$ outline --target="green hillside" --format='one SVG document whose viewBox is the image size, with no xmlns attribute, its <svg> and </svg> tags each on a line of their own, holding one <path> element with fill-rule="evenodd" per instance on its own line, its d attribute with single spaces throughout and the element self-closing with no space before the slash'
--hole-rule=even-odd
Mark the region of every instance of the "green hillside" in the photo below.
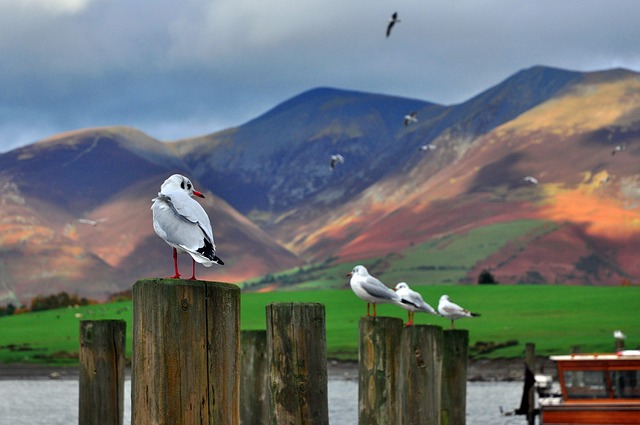
<svg viewBox="0 0 640 425">
<path fill-rule="evenodd" d="M 620 329 L 628 335 L 627 348 L 640 347 L 640 317 L 637 313 L 640 302 L 640 287 L 591 287 L 528 285 L 507 286 L 499 285 L 466 286 L 460 285 L 428 285 L 414 288 L 423 294 L 426 301 L 435 306 L 440 296 L 446 292 L 453 301 L 482 314 L 479 318 L 458 320 L 456 328 L 469 329 L 471 346 L 480 341 L 499 344 L 517 340 L 518 344 L 487 353 L 485 357 L 518 357 L 522 355 L 526 341 L 536 343 L 537 354 L 546 355 L 566 353 L 574 346 L 580 346 L 583 352 L 610 352 L 614 347 L 613 330 Z M 130 301 L 108 304 L 24 314 L 0 318 L 0 362 L 74 363 L 78 360 L 67 354 L 78 353 L 79 320 L 122 319 L 127 321 L 127 356 L 131 356 L 132 310 Z M 329 358 L 357 359 L 358 320 L 366 311 L 366 305 L 349 290 L 320 290 L 316 291 L 282 291 L 242 294 L 241 329 L 265 329 L 265 306 L 272 302 L 321 302 L 326 308 L 327 347 Z M 381 305 L 378 309 L 379 315 L 406 318 L 406 311 L 391 305 Z M 434 324 L 446 328 L 450 326 L 448 321 L 442 318 L 418 314 L 416 324 Z"/>
</svg>

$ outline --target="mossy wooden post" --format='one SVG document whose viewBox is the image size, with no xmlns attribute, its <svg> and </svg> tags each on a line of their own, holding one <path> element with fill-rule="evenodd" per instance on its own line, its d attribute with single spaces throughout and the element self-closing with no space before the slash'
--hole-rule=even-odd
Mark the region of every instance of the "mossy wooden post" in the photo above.
<svg viewBox="0 0 640 425">
<path fill-rule="evenodd" d="M 80 364 L 79 373 L 79 425 L 122 425 L 124 410 L 125 351 L 126 322 L 122 320 L 105 320 L 89 321 L 85 320 L 80 322 L 79 336 L 80 340 L 79 359 Z"/>
<path fill-rule="evenodd" d="M 245 425 L 268 425 L 270 420 L 270 403 L 268 382 L 269 372 L 267 341 L 267 335 L 266 330 L 256 330 L 252 331 L 240 331 L 241 360 L 240 401 L 240 424 Z"/>
<path fill-rule="evenodd" d="M 328 425 L 328 411 L 326 341 L 325 314 L 324 305 L 317 303 L 272 303 L 267 306 L 267 342 L 270 374 L 269 379 L 271 406 L 271 423 L 275 425 L 283 424 L 292 425 Z"/>
<path fill-rule="evenodd" d="M 399 390 L 402 395 L 401 419 L 399 423 L 407 425 L 440 425 L 441 421 L 440 409 L 441 403 L 442 371 L 442 356 L 443 332 L 441 327 L 429 325 L 414 325 L 405 328 L 403 332 L 401 362 L 401 372 L 399 384 Z"/>
<path fill-rule="evenodd" d="M 398 382 L 400 375 L 400 359 L 403 321 L 397 318 L 381 317 L 362 317 L 359 322 L 359 385 L 358 394 L 359 416 L 358 424 L 363 425 L 385 425 L 398 423 L 400 405 L 401 401 L 398 392 Z"/>
<path fill-rule="evenodd" d="M 143 279 L 133 285 L 133 353 L 132 376 L 132 424 L 141 425 L 169 424 L 173 425 L 216 424 L 234 425 L 239 424 L 239 338 L 240 290 L 237 286 L 226 283 L 175 279 Z"/>
<path fill-rule="evenodd" d="M 466 393 L 469 334 L 467 330 L 460 330 L 452 329 L 443 331 L 443 364 L 442 379 L 441 420 L 443 425 L 464 425 L 466 422 Z"/>
</svg>

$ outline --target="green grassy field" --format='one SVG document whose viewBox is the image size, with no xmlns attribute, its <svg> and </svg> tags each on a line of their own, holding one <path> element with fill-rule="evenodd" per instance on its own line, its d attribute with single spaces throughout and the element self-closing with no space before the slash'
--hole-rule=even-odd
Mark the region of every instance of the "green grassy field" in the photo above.
<svg viewBox="0 0 640 425">
<path fill-rule="evenodd" d="M 614 347 L 613 330 L 620 329 L 628 335 L 626 346 L 631 349 L 640 346 L 640 287 L 583 287 L 540 285 L 518 285 L 514 286 L 492 285 L 473 286 L 455 285 L 414 286 L 431 305 L 436 306 L 440 295 L 447 293 L 453 301 L 482 314 L 479 318 L 458 320 L 456 327 L 469 330 L 472 347 L 477 341 L 500 343 L 517 339 L 517 345 L 499 349 L 483 356 L 488 357 L 517 357 L 522 356 L 525 342 L 535 342 L 537 354 L 544 355 L 568 353 L 572 346 L 580 346 L 583 352 L 610 352 Z M 78 353 L 79 320 L 122 319 L 127 321 L 127 356 L 131 355 L 132 314 L 131 301 L 108 304 L 24 314 L 0 318 L 0 362 L 74 363 L 78 360 L 53 353 Z M 332 358 L 355 359 L 357 355 L 358 321 L 366 312 L 366 304 L 360 300 L 348 289 L 342 290 L 280 291 L 265 293 L 243 293 L 241 304 L 241 329 L 265 329 L 265 305 L 274 302 L 319 302 L 325 304 L 328 356 Z M 448 328 L 450 323 L 443 318 L 419 314 L 416 318 L 416 324 L 433 324 Z M 378 315 L 406 318 L 406 312 L 394 305 L 380 305 Z"/>
</svg>

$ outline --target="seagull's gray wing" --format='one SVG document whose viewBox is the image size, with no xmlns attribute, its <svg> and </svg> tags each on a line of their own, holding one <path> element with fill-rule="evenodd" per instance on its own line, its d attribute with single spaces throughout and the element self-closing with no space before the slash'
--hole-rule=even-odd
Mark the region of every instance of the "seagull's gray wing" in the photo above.
<svg viewBox="0 0 640 425">
<path fill-rule="evenodd" d="M 183 248 L 183 249 L 194 252 L 205 246 L 204 240 L 209 240 L 213 245 L 212 232 L 207 233 L 207 228 L 210 229 L 210 225 L 207 218 L 204 223 L 200 223 L 201 215 L 206 218 L 206 213 L 198 211 L 198 208 L 203 209 L 197 202 L 185 194 L 185 198 L 197 205 L 192 207 L 175 204 L 176 199 L 181 199 L 180 196 L 173 196 L 175 193 L 170 197 L 166 195 L 161 195 L 155 199 L 152 206 L 154 222 L 153 224 L 157 233 L 171 245 Z"/>
<path fill-rule="evenodd" d="M 392 300 L 399 300 L 399 295 L 385 285 L 379 280 L 372 276 L 367 276 L 361 283 L 362 288 L 370 295 L 377 298 Z"/>
</svg>

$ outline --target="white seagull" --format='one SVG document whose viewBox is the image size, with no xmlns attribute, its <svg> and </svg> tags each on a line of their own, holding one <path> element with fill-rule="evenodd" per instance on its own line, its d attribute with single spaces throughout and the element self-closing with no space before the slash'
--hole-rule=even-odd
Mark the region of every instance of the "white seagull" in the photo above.
<svg viewBox="0 0 640 425">
<path fill-rule="evenodd" d="M 615 330 L 613 334 L 615 339 L 622 339 L 620 340 L 626 339 L 626 335 L 620 330 Z"/>
<path fill-rule="evenodd" d="M 451 328 L 455 329 L 454 320 L 465 317 L 476 317 L 481 315 L 477 313 L 473 313 L 450 301 L 448 295 L 442 295 L 439 300 L 438 311 L 442 316 L 451 320 Z"/>
<path fill-rule="evenodd" d="M 173 248 L 173 254 L 175 274 L 172 278 L 179 278 L 177 259 L 177 252 L 188 253 L 193 259 L 193 271 L 191 279 L 196 281 L 195 272 L 195 262 L 200 263 L 209 268 L 212 264 L 224 265 L 223 261 L 216 256 L 216 248 L 212 229 L 209 218 L 200 204 L 192 198 L 192 196 L 205 197 L 201 193 L 195 190 L 190 180 L 179 174 L 174 174 L 163 183 L 157 198 L 153 199 L 153 203 L 151 208 L 153 215 L 153 225 L 155 232 Z"/>
<path fill-rule="evenodd" d="M 396 23 L 401 22 L 398 18 L 398 13 L 396 12 L 395 11 L 392 15 L 392 16 L 389 21 L 386 32 L 386 37 L 389 37 L 391 32 L 392 28 Z"/>
<path fill-rule="evenodd" d="M 425 144 L 427 145 L 422 145 L 418 148 L 422 151 L 426 151 L 433 150 L 437 149 L 437 146 L 433 144 Z"/>
<path fill-rule="evenodd" d="M 525 176 L 523 180 L 533 184 L 536 185 L 538 184 L 538 180 L 535 178 L 531 176 Z"/>
<path fill-rule="evenodd" d="M 405 115 L 403 120 L 404 126 L 408 126 L 410 124 L 415 123 L 418 121 L 417 116 L 417 111 L 414 111 L 410 113 L 406 115 Z"/>
<path fill-rule="evenodd" d="M 626 144 L 624 143 L 620 144 L 622 145 L 618 145 L 612 150 L 611 154 L 612 156 L 619 152 L 626 150 Z"/>
<path fill-rule="evenodd" d="M 401 307 L 408 311 L 408 320 L 405 326 L 411 326 L 413 322 L 415 311 L 429 313 L 435 315 L 439 315 L 435 309 L 423 300 L 421 294 L 411 289 L 406 282 L 401 282 L 396 285 L 395 290 L 397 294 L 401 297 Z"/>
<path fill-rule="evenodd" d="M 82 218 L 79 218 L 78 221 L 79 223 L 86 224 L 93 226 L 95 226 L 101 223 L 105 222 L 109 219 L 105 217 L 106 218 L 101 218 L 94 220 Z"/>
<path fill-rule="evenodd" d="M 342 155 L 338 154 L 332 154 L 330 158 L 330 167 L 331 171 L 333 171 L 337 163 L 342 164 L 344 163 L 344 159 Z"/>
<path fill-rule="evenodd" d="M 347 275 L 350 279 L 350 285 L 352 290 L 358 297 L 367 302 L 367 316 L 370 316 L 370 304 L 373 304 L 373 316 L 376 317 L 376 304 L 389 303 L 399 304 L 402 301 L 399 295 L 376 278 L 370 275 L 367 269 L 363 265 L 358 265 Z"/>
</svg>

